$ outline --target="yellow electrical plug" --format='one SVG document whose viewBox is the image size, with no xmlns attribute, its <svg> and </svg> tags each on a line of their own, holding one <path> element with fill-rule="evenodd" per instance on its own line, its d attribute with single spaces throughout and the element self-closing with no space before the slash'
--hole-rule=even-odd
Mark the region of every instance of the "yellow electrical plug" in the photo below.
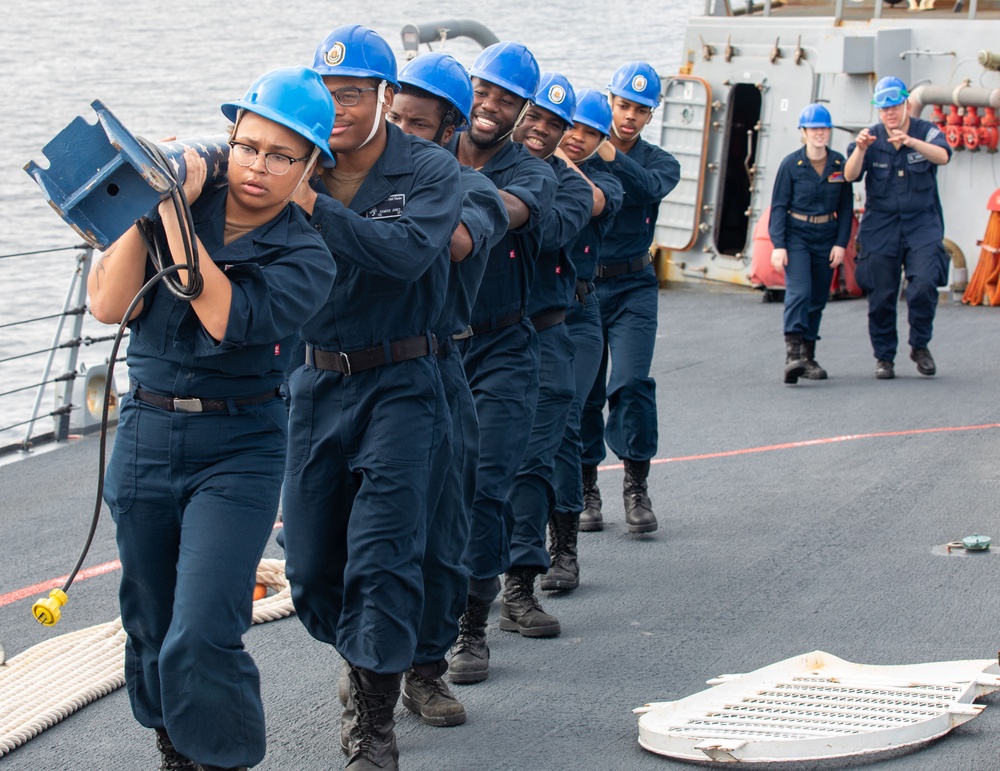
<svg viewBox="0 0 1000 771">
<path fill-rule="evenodd" d="M 52 589 L 47 598 L 37 600 L 32 607 L 32 612 L 37 621 L 46 626 L 53 626 L 60 620 L 61 614 L 60 608 L 66 604 L 68 600 L 66 593 L 60 588 Z"/>
</svg>

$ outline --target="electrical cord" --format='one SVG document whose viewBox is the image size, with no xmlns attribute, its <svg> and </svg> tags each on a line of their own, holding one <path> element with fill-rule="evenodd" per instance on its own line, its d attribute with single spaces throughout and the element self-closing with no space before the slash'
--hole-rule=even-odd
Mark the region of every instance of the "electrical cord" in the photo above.
<svg viewBox="0 0 1000 771">
<path fill-rule="evenodd" d="M 87 537 L 76 563 L 61 587 L 50 592 L 48 597 L 36 601 L 32 607 L 32 613 L 39 622 L 47 626 L 55 626 L 61 615 L 60 607 L 67 603 L 67 592 L 75 580 L 92 545 L 100 519 L 105 477 L 107 431 L 115 365 L 118 359 L 118 351 L 129 321 L 136 307 L 146 294 L 162 280 L 170 292 L 180 299 L 189 301 L 199 297 L 204 286 L 200 271 L 193 216 L 182 186 L 165 155 L 159 147 L 138 138 L 143 147 L 160 162 L 166 174 L 175 183 L 170 195 L 180 226 L 186 261 L 164 267 L 164 256 L 152 222 L 143 217 L 136 224 L 147 250 L 147 254 L 157 271 L 140 289 L 129 305 L 115 335 L 109 360 L 104 397 L 99 444 L 99 468 L 96 500 Z M 189 273 L 186 287 L 174 274 L 183 270 Z"/>
</svg>

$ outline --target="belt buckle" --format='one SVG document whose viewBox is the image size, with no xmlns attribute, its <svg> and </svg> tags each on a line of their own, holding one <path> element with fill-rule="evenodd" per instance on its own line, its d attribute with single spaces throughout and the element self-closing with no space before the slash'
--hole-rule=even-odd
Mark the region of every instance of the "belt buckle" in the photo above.
<svg viewBox="0 0 1000 771">
<path fill-rule="evenodd" d="M 461 340 L 466 339 L 475 335 L 470 324 L 465 329 L 458 333 L 452 335 L 452 339 L 457 340 Z"/>
<path fill-rule="evenodd" d="M 201 398 L 174 398 L 172 403 L 174 412 L 195 413 L 199 413 L 203 411 Z"/>
<path fill-rule="evenodd" d="M 343 370 L 342 369 L 343 374 L 350 375 L 352 374 L 351 365 L 349 357 L 346 352 L 341 351 L 337 354 L 339 357 Z"/>
</svg>

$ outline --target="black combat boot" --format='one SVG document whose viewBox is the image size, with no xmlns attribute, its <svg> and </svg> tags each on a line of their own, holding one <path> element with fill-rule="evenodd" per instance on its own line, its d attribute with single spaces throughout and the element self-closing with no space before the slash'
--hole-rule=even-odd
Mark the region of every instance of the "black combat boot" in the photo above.
<svg viewBox="0 0 1000 771">
<path fill-rule="evenodd" d="M 349 676 L 351 683 L 351 697 L 355 703 L 356 717 L 350 731 L 349 759 L 346 768 L 356 771 L 398 771 L 398 750 L 395 737 L 393 713 L 400 694 L 400 674 L 380 674 L 352 666 Z"/>
<path fill-rule="evenodd" d="M 479 682 L 488 678 L 490 653 L 486 641 L 486 627 L 491 603 L 486 603 L 469 595 L 467 602 L 467 606 L 459 622 L 459 635 L 451 650 L 451 656 L 449 668 L 449 678 L 453 683 L 466 684 Z"/>
<path fill-rule="evenodd" d="M 804 345 L 802 337 L 796 334 L 785 334 L 786 352 L 786 360 L 784 370 L 784 384 L 793 384 L 797 383 L 799 377 L 804 377 L 807 363 L 805 358 Z"/>
<path fill-rule="evenodd" d="M 579 584 L 579 569 L 577 559 L 577 518 L 571 515 L 553 512 L 549 518 L 550 556 L 550 567 L 547 573 L 540 578 L 540 589 L 547 591 L 567 591 L 577 588 Z"/>
<path fill-rule="evenodd" d="M 466 711 L 442 679 L 448 668 L 447 662 L 443 660 L 438 663 L 415 665 L 405 673 L 403 683 L 401 699 L 404 706 L 421 717 L 424 723 L 434 726 L 453 726 L 466 722 Z"/>
<path fill-rule="evenodd" d="M 164 728 L 156 728 L 156 745 L 161 755 L 161 763 L 158 771 L 196 771 L 196 764 L 176 750 Z"/>
<path fill-rule="evenodd" d="M 803 340 L 803 356 L 805 360 L 805 370 L 802 377 L 813 380 L 822 380 L 828 378 L 828 373 L 815 360 L 815 354 L 816 340 Z"/>
<path fill-rule="evenodd" d="M 354 701 L 352 697 L 349 674 L 351 665 L 344 661 L 338 680 L 338 696 L 344 707 L 341 717 L 340 732 L 340 739 L 341 747 L 344 753 L 350 753 L 350 731 L 355 722 L 356 712 Z"/>
<path fill-rule="evenodd" d="M 597 466 L 582 465 L 583 493 L 584 509 L 580 516 L 578 530 L 583 531 L 602 531 L 604 526 L 602 515 L 602 501 L 597 484 Z"/>
<path fill-rule="evenodd" d="M 629 533 L 643 533 L 655 531 L 658 526 L 647 490 L 647 479 L 650 467 L 650 461 L 636 461 L 624 460 L 625 473 L 624 477 L 623 496 L 627 528 Z"/>
<path fill-rule="evenodd" d="M 518 632 L 524 637 L 557 637 L 561 631 L 560 623 L 555 617 L 543 611 L 534 593 L 534 580 L 539 571 L 532 567 L 512 567 L 506 572 L 499 624 L 501 630 Z"/>
</svg>

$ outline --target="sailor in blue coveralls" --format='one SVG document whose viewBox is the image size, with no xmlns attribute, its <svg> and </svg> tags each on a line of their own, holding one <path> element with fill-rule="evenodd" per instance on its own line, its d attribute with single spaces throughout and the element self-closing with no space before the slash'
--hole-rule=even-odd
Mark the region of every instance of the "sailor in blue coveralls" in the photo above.
<svg viewBox="0 0 1000 771">
<path fill-rule="evenodd" d="M 141 724 L 155 729 L 163 767 L 178 770 L 245 768 L 257 764 L 265 755 L 265 729 L 257 669 L 241 640 L 250 623 L 256 571 L 277 513 L 286 450 L 286 409 L 278 393 L 301 322 L 322 306 L 337 273 L 330 253 L 298 207 L 289 202 L 298 184 L 310 174 L 317 158 L 334 163 L 325 143 L 334 119 L 334 104 L 318 75 L 304 67 L 270 71 L 255 82 L 242 100 L 222 105 L 233 125 L 227 185 L 205 186 L 207 166 L 194 150 L 186 150 L 184 191 L 191 206 L 204 290 L 193 300 L 179 299 L 161 281 L 138 305 L 132 317 L 128 357 L 131 391 L 124 399 L 103 495 L 116 523 L 122 570 L 120 598 L 123 625 L 127 633 L 125 675 L 134 715 Z M 153 275 L 142 236 L 135 226 L 109 248 L 88 278 L 92 312 L 99 321 L 118 324 L 143 283 Z M 161 202 L 152 236 L 177 264 L 185 263 L 182 231 L 172 201 Z M 187 287 L 190 276 L 183 270 L 178 279 Z"/>
<path fill-rule="evenodd" d="M 906 100 L 908 96 L 904 83 L 896 77 L 885 77 L 875 85 L 873 103 L 878 108 L 881 124 L 862 130 L 848 148 L 845 176 L 851 182 L 864 176 L 866 196 L 858 237 L 862 249 L 856 263 L 856 280 L 868 296 L 869 332 L 875 358 L 877 379 L 892 379 L 898 341 L 896 312 L 902 270 L 906 274 L 910 356 L 921 375 L 933 376 L 937 368 L 928 348 L 938 299 L 938 287 L 947 284 L 948 259 L 942 243 L 944 235 L 943 213 L 937 191 L 936 169 L 950 160 L 951 151 L 942 132 L 933 123 L 908 116 Z"/>
<path fill-rule="evenodd" d="M 822 314 L 828 300 L 834 269 L 842 263 L 851 233 L 853 197 L 852 186 L 844 177 L 844 156 L 828 148 L 833 123 L 829 111 L 822 104 L 811 104 L 802 110 L 799 121 L 804 147 L 785 157 L 779 167 L 772 192 L 769 233 L 773 246 L 771 261 L 774 268 L 785 273 L 784 326 L 786 353 L 784 383 L 794 384 L 800 376 L 809 379 L 827 379 L 827 372 L 814 360 Z"/>
<path fill-rule="evenodd" d="M 452 338 L 459 348 L 475 401 L 480 430 L 480 454 L 469 541 L 464 560 L 470 572 L 468 603 L 460 622 L 460 634 L 452 650 L 449 672 L 451 682 L 470 683 L 487 678 L 489 652 L 484 633 L 490 605 L 499 591 L 499 575 L 509 568 L 509 541 L 513 520 L 508 491 L 526 448 L 537 397 L 539 357 L 537 335 L 526 315 L 529 292 L 542 236 L 540 225 L 553 200 L 557 183 L 549 166 L 509 138 L 538 85 L 539 68 L 532 54 L 520 43 L 504 41 L 483 49 L 470 68 L 475 96 L 469 128 L 447 145 L 462 164 L 479 170 L 498 188 L 508 213 L 509 229 L 491 250 L 468 328 Z"/>
<path fill-rule="evenodd" d="M 622 185 L 608 169 L 608 164 L 597 156 L 598 149 L 611 133 L 612 112 L 605 95 L 593 89 L 578 91 L 573 125 L 562 140 L 559 150 L 576 163 L 593 187 L 594 204 L 590 218 L 569 249 L 575 281 L 567 285 L 569 306 L 565 323 L 575 350 L 573 360 L 574 394 L 566 416 L 566 427 L 555 457 L 553 476 L 555 502 L 549 522 L 550 544 L 550 569 L 540 580 L 540 587 L 547 591 L 575 589 L 579 584 L 579 568 L 577 558 L 577 536 L 580 514 L 583 509 L 580 421 L 583 404 L 594 383 L 602 357 L 604 346 L 600 309 L 594 287 L 593 278 L 604 239 L 622 205 L 623 195 Z"/>
<path fill-rule="evenodd" d="M 656 335 L 658 302 L 658 283 L 650 253 L 660 202 L 678 183 L 681 169 L 675 157 L 642 139 L 640 133 L 648 125 L 660 98 L 660 80 L 654 69 L 646 62 L 632 61 L 617 68 L 609 87 L 613 117 L 611 141 L 601 146 L 599 153 L 622 183 L 625 201 L 605 241 L 598 265 L 595 284 L 601 310 L 605 344 L 600 370 L 585 404 L 582 422 L 583 443 L 582 464 L 585 508 L 580 519 L 580 530 L 600 530 L 603 526 L 600 495 L 597 485 L 597 467 L 605 456 L 605 443 L 625 464 L 623 499 L 628 532 L 646 533 L 658 528 L 646 487 L 650 461 L 656 452 L 658 435 L 654 380 L 649 373 Z M 608 409 L 607 426 L 602 412 L 606 402 Z"/>
<path fill-rule="evenodd" d="M 445 305 L 434 328 L 438 343 L 438 362 L 452 419 L 452 457 L 436 503 L 432 503 L 422 570 L 425 590 L 425 602 L 413 666 L 404 674 L 402 703 L 430 726 L 458 725 L 466 721 L 466 712 L 442 678 L 448 668 L 445 656 L 458 636 L 460 618 L 467 602 L 469 571 L 462 561 L 469 533 L 479 455 L 479 431 L 475 405 L 457 347 L 452 344 L 452 336 L 467 328 L 491 247 L 507 232 L 508 216 L 498 190 L 490 180 L 469 166 L 460 166 L 463 197 L 461 220 L 451 240 L 451 261 Z M 440 51 L 419 55 L 398 73 L 402 91 L 396 96 L 386 118 L 404 131 L 444 146 L 456 132 L 467 130 L 473 99 L 471 81 L 466 70 L 454 57 Z"/>
<path fill-rule="evenodd" d="M 555 455 L 565 430 L 566 420 L 575 391 L 573 364 L 575 347 L 564 321 L 575 284 L 575 271 L 567 250 L 590 219 L 594 204 L 594 193 L 590 183 L 571 160 L 559 151 L 559 143 L 572 122 L 576 99 L 571 83 L 560 73 L 544 72 L 527 112 L 511 136 L 534 156 L 548 162 L 559 182 L 554 203 L 542 223 L 543 240 L 531 289 L 528 314 L 538 335 L 540 353 L 539 394 L 527 448 L 509 493 L 514 522 L 499 623 L 500 628 L 529 637 L 552 637 L 561 632 L 559 620 L 542 609 L 534 593 L 535 576 L 547 572 L 550 558 L 546 546 L 546 529 L 556 501 L 553 478 Z"/>
<path fill-rule="evenodd" d="M 282 502 L 287 572 L 298 616 L 314 638 L 333 645 L 349 666 L 351 704 L 346 708 L 348 768 L 396 768 L 398 755 L 392 718 L 403 672 L 413 664 L 424 601 L 422 564 L 431 497 L 441 484 L 449 456 L 441 447 L 450 440 L 450 421 L 432 333 L 445 299 L 451 237 L 458 225 L 462 201 L 459 166 L 453 157 L 423 139 L 409 136 L 384 120 L 398 85 L 394 54 L 386 42 L 370 29 L 353 24 L 335 29 L 316 49 L 313 65 L 338 103 L 338 115 L 329 143 L 338 164 L 311 188 L 302 187 L 296 196 L 338 261 L 337 281 L 326 305 L 303 328 L 307 363 L 290 376 L 289 454 Z"/>
</svg>

